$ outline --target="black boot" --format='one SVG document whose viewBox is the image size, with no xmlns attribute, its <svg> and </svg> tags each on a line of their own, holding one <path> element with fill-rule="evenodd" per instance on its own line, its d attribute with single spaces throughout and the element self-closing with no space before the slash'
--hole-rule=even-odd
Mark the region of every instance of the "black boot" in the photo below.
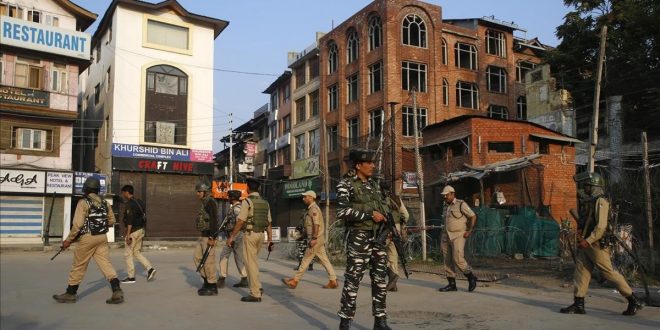
<svg viewBox="0 0 660 330">
<path fill-rule="evenodd" d="M 241 281 L 233 285 L 233 287 L 240 288 L 247 288 L 248 286 L 248 282 L 247 277 L 241 277 Z"/>
<path fill-rule="evenodd" d="M 444 287 L 438 289 L 438 291 L 443 292 L 457 291 L 456 283 L 455 278 L 451 277 L 448 277 L 448 285 Z"/>
<path fill-rule="evenodd" d="M 584 306 L 584 298 L 582 297 L 574 297 L 574 303 L 571 305 L 565 308 L 560 309 L 560 312 L 566 314 L 586 314 L 586 312 Z"/>
<path fill-rule="evenodd" d="M 351 319 L 347 318 L 341 318 L 340 323 L 339 330 L 349 330 L 350 328 Z"/>
<path fill-rule="evenodd" d="M 643 303 L 633 294 L 625 299 L 629 300 L 628 301 L 628 305 L 627 308 L 622 314 L 622 315 L 631 316 L 635 315 L 636 313 L 644 307 Z"/>
<path fill-rule="evenodd" d="M 203 285 L 198 289 L 198 293 L 199 295 L 202 291 L 206 290 L 205 289 L 208 285 L 208 283 L 207 278 L 202 276 L 203 281 Z"/>
<path fill-rule="evenodd" d="M 217 288 L 220 289 L 224 288 L 225 286 L 225 279 L 227 278 L 223 277 L 220 277 L 218 280 L 217 284 Z"/>
<path fill-rule="evenodd" d="M 397 281 L 399 278 L 398 274 L 397 274 L 390 268 L 388 268 L 388 282 L 386 288 L 387 291 L 390 291 L 394 292 L 398 291 L 397 285 Z"/>
<path fill-rule="evenodd" d="M 68 286 L 65 293 L 57 295 L 53 295 L 53 299 L 60 303 L 74 303 L 78 300 L 76 296 L 79 285 L 68 285 Z"/>
<path fill-rule="evenodd" d="M 471 272 L 464 275 L 467 277 L 469 285 L 468 287 L 468 291 L 470 292 L 474 291 L 477 285 L 477 277 Z"/>
<path fill-rule="evenodd" d="M 218 294 L 217 284 L 215 283 L 205 283 L 203 287 L 199 290 L 198 291 L 198 295 L 201 296 L 214 296 Z"/>
<path fill-rule="evenodd" d="M 385 316 L 384 316 L 381 317 L 375 317 L 373 329 L 376 330 L 393 330 L 388 326 L 387 321 Z"/>
<path fill-rule="evenodd" d="M 106 302 L 108 304 L 119 304 L 124 302 L 124 298 L 122 289 L 120 287 L 120 283 L 118 279 L 114 278 L 110 280 L 111 290 L 112 288 L 112 294 L 111 298 L 107 299 Z"/>
<path fill-rule="evenodd" d="M 313 271 L 314 270 L 313 267 L 313 263 L 310 263 L 308 267 L 308 271 Z"/>
</svg>

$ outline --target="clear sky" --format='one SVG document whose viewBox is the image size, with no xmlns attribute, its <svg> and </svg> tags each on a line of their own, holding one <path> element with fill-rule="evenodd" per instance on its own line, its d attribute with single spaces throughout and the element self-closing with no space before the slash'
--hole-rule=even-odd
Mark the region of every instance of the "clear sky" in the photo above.
<svg viewBox="0 0 660 330">
<path fill-rule="evenodd" d="M 234 128 L 252 118 L 253 112 L 268 101 L 268 95 L 262 93 L 287 67 L 287 52 L 292 51 L 301 51 L 314 42 L 315 32 L 327 32 L 348 18 L 372 1 L 366 0 L 178 0 L 188 11 L 229 21 L 229 27 L 215 40 L 214 110 L 214 153 L 222 147 L 219 141 L 221 136 L 227 135 L 229 113 L 233 113 Z M 496 19 L 514 23 L 528 32 L 517 31 L 516 35 L 530 39 L 536 37 L 544 44 L 555 46 L 559 43 L 555 35 L 556 27 L 563 23 L 563 17 L 569 10 L 561 0 L 429 0 L 425 2 L 442 6 L 443 19 L 468 18 L 477 18 L 494 15 Z M 75 3 L 99 15 L 98 23 L 111 1 L 109 0 L 74 0 Z M 97 25 L 93 24 L 87 32 L 93 33 Z"/>
</svg>

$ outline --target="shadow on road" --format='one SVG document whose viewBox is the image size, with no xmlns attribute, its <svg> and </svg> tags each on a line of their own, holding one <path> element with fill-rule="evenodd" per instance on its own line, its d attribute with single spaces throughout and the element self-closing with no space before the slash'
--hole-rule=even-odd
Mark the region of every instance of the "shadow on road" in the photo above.
<svg viewBox="0 0 660 330">
<path fill-rule="evenodd" d="M 109 290 L 110 289 L 110 285 L 108 281 L 104 278 L 97 280 L 87 284 L 92 286 L 88 287 L 83 291 L 79 293 L 78 294 L 78 299 L 84 298 L 85 297 L 107 286 Z"/>
</svg>

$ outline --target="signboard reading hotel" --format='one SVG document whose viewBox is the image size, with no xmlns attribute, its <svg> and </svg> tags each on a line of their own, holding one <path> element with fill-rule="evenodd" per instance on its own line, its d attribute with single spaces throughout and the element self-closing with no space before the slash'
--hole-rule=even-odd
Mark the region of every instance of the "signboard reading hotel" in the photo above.
<svg viewBox="0 0 660 330">
<path fill-rule="evenodd" d="M 74 177 L 73 173 L 69 172 L 47 172 L 46 179 L 46 193 L 48 194 L 52 193 L 63 194 L 72 194 L 73 190 Z"/>
<path fill-rule="evenodd" d="M 3 15 L 0 18 L 0 44 L 61 55 L 86 60 L 90 60 L 90 54 L 91 38 L 90 34 L 32 22 Z"/>
<path fill-rule="evenodd" d="M 16 104 L 45 107 L 49 107 L 49 93 L 44 91 L 29 89 L 13 87 L 1 85 L 0 88 L 0 102 L 4 103 L 4 102 Z"/>
<path fill-rule="evenodd" d="M 185 161 L 194 162 L 202 162 L 213 163 L 213 154 L 211 150 L 204 150 L 184 149 L 164 147 L 140 145 L 113 143 L 112 148 L 112 156 L 118 157 L 137 158 L 160 160 Z"/>
<path fill-rule="evenodd" d="M 0 191 L 5 192 L 35 193 L 40 194 L 44 193 L 46 181 L 45 178 L 45 172 L 41 171 L 35 171 L 15 169 L 0 169 Z"/>
</svg>

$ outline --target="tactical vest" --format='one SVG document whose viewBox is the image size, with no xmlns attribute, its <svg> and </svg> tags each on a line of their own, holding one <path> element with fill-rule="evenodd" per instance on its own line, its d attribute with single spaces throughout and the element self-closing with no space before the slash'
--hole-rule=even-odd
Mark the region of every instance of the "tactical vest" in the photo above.
<svg viewBox="0 0 660 330">
<path fill-rule="evenodd" d="M 88 232 L 92 235 L 98 235 L 107 233 L 109 225 L 108 206 L 105 200 L 97 201 L 93 199 L 86 195 L 85 200 L 89 207 L 89 211 L 85 221 L 85 228 L 82 230 L 86 233 Z"/>
<path fill-rule="evenodd" d="M 268 226 L 268 218 L 269 206 L 268 202 L 259 196 L 251 196 L 247 199 L 251 206 L 252 210 L 251 214 L 248 216 L 246 229 L 251 230 L 257 232 L 263 232 Z"/>
<path fill-rule="evenodd" d="M 356 210 L 371 215 L 373 210 L 379 211 L 385 215 L 386 213 L 390 212 L 390 208 L 384 200 L 380 191 L 376 185 L 372 180 L 369 180 L 365 183 L 358 179 L 351 179 L 351 183 L 354 189 L 354 195 L 352 196 L 351 207 Z M 374 230 L 379 226 L 372 220 L 361 221 L 348 224 L 351 228 L 354 228 L 364 230 Z M 365 186 L 369 184 L 370 190 Z"/>
<path fill-rule="evenodd" d="M 202 201 L 198 215 L 196 225 L 198 231 L 206 231 L 210 229 L 210 216 L 206 210 L 205 207 L 209 201 L 211 197 L 207 195 Z"/>
</svg>

